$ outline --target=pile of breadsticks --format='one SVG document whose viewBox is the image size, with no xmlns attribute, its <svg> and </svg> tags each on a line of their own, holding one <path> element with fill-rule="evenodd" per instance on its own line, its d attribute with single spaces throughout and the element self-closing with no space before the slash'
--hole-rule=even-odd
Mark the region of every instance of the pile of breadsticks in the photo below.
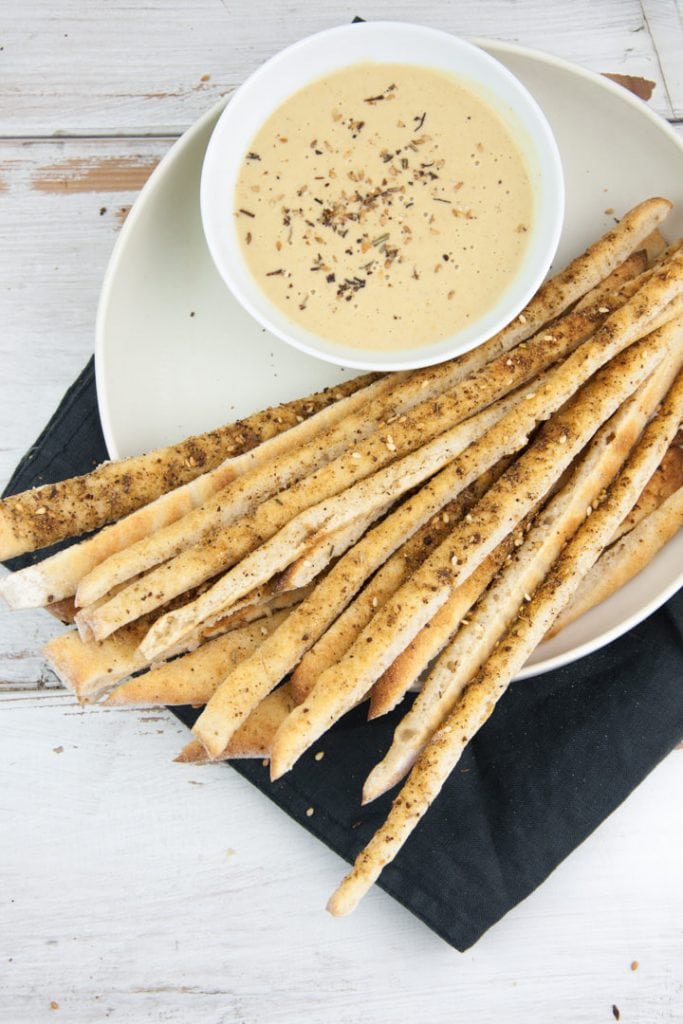
<svg viewBox="0 0 683 1024">
<path fill-rule="evenodd" d="M 2 580 L 0 591 L 12 608 L 45 606 L 74 627 L 47 643 L 46 659 L 80 701 L 205 705 L 180 760 L 192 762 L 242 757 L 269 757 L 272 779 L 278 778 L 349 709 L 367 699 L 371 719 L 392 710 L 419 680 L 422 690 L 398 725 L 389 751 L 364 782 L 364 803 L 406 779 L 386 820 L 329 903 L 333 914 L 348 913 L 400 848 L 438 793 L 463 750 L 539 642 L 605 597 L 641 569 L 683 523 L 683 456 L 675 440 L 683 415 L 683 243 L 666 246 L 658 229 L 672 204 L 657 197 L 642 203 L 543 287 L 513 322 L 479 348 L 433 368 L 386 375 L 370 375 L 146 456 L 103 465 L 85 477 L 35 489 L 0 502 L 0 558 L 5 559 L 79 533 L 99 530 L 84 540 Z"/>
</svg>

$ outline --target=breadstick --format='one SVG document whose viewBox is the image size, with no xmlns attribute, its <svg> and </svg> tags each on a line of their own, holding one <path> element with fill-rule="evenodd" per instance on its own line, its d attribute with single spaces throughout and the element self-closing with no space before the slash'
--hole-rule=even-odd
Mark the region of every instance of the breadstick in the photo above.
<svg viewBox="0 0 683 1024">
<path fill-rule="evenodd" d="M 609 316 L 596 333 L 590 347 L 581 346 L 566 362 L 566 366 L 575 366 L 580 380 L 585 378 L 587 367 L 594 369 L 644 331 L 652 321 L 672 315 L 672 308 L 681 304 L 683 257 L 677 255 L 667 266 L 652 277 L 625 305 Z M 234 554 L 226 559 L 225 553 L 236 540 L 235 534 L 228 529 L 222 538 L 213 538 L 206 550 L 184 552 L 183 571 L 178 571 L 177 559 L 125 590 L 106 605 L 93 613 L 91 625 L 96 636 L 101 637 L 147 609 L 150 600 L 158 605 L 214 573 L 225 564 L 234 564 Z M 403 473 L 410 462 L 407 457 L 388 466 L 385 476 L 375 472 L 366 491 L 361 483 L 347 490 L 340 500 L 351 506 L 355 495 L 364 495 L 383 482 Z M 351 458 L 340 471 L 334 462 L 321 471 L 329 482 L 325 492 L 337 492 L 353 471 Z M 424 446 L 417 455 L 423 457 L 426 451 L 444 453 L 444 444 L 454 438 L 464 437 L 467 424 L 481 423 L 489 410 L 462 425 L 463 431 L 448 432 L 435 439 L 434 447 Z M 200 611 L 218 595 L 224 604 L 230 599 L 224 595 L 241 575 L 240 566 L 227 573 L 215 594 L 201 598 L 202 603 L 189 616 Z M 243 521 L 236 529 L 238 537 L 246 532 L 246 548 L 253 550 L 259 536 L 252 523 Z M 302 525 L 308 530 L 315 528 L 308 516 L 288 522 L 289 535 L 279 537 L 281 542 L 291 543 L 292 537 Z M 281 523 L 287 512 L 287 500 L 298 490 L 295 486 L 280 499 L 275 514 Z M 251 567 L 267 551 L 269 556 L 272 550 L 266 546 L 244 561 Z M 302 482 L 311 488 L 309 508 L 319 482 L 315 475 Z M 296 551 L 282 564 L 275 563 L 274 571 L 280 571 L 296 557 Z M 244 540 L 237 540 L 237 552 L 245 551 Z M 265 504 L 259 511 L 267 516 L 272 513 Z M 322 502 L 318 509 L 324 515 L 327 507 Z M 271 538 L 274 532 L 272 524 L 266 532 Z M 344 524 L 343 519 L 335 523 L 334 529 Z M 389 449 L 394 446 L 383 437 Z M 512 449 L 503 447 L 504 452 Z"/>
<path fill-rule="evenodd" d="M 69 631 L 50 640 L 43 648 L 44 656 L 64 685 L 73 691 L 80 703 L 94 702 L 109 688 L 136 672 L 149 668 L 151 662 L 139 651 L 139 644 L 149 627 L 149 620 L 142 619 L 124 628 L 102 642 L 82 640 L 77 631 Z M 275 617 L 280 612 L 284 612 L 297 602 L 294 593 L 281 595 L 259 605 L 252 605 L 239 612 L 225 616 L 209 626 L 188 635 L 184 642 L 166 652 L 165 657 L 170 658 L 194 649 L 206 641 L 233 630 L 237 632 L 255 622 L 274 619 L 276 627 L 282 620 Z"/>
<path fill-rule="evenodd" d="M 399 587 L 423 562 L 431 551 L 451 530 L 452 526 L 485 491 L 500 473 L 489 472 L 481 477 L 462 494 L 416 531 L 386 562 L 364 588 L 323 634 L 299 662 L 291 676 L 291 685 L 297 703 L 301 702 L 310 691 L 321 673 L 331 665 L 337 662 L 377 611 Z M 505 468 L 501 463 L 500 472 Z"/>
<path fill-rule="evenodd" d="M 630 282 L 646 271 L 648 266 L 648 256 L 646 250 L 642 249 L 632 253 L 601 282 L 583 296 L 573 308 L 575 312 L 579 312 L 599 303 L 604 299 L 609 298 L 613 292 L 617 292 L 626 282 Z"/>
<path fill-rule="evenodd" d="M 472 522 L 461 522 L 414 576 L 372 620 L 338 665 L 323 674 L 305 701 L 296 708 L 281 727 L 272 745 L 271 778 L 278 779 L 319 735 L 359 700 L 426 623 L 436 614 L 454 588 L 474 570 L 533 507 L 599 427 L 660 362 L 675 332 L 665 326 L 619 355 L 582 388 L 578 395 L 547 423 L 531 446 L 485 495 L 471 513 Z M 211 752 L 217 736 L 223 737 L 220 720 L 211 714 L 212 704 L 221 694 L 220 687 L 195 725 L 195 731 Z"/>
<path fill-rule="evenodd" d="M 391 428 L 396 435 L 396 442 L 391 434 L 372 439 L 363 448 L 337 460 L 287 493 L 289 508 L 279 498 L 274 508 L 271 502 L 259 509 L 260 518 L 273 517 L 265 535 L 242 522 L 240 532 L 246 536 L 247 550 L 252 547 L 254 534 L 262 539 L 270 535 L 291 516 L 331 493 L 336 493 L 351 481 L 391 461 L 393 451 L 411 450 L 424 439 L 436 435 L 443 420 L 422 406 L 408 423 Z M 229 531 L 219 538 L 213 530 L 204 544 L 187 553 L 187 557 L 168 564 L 138 586 L 134 584 L 121 598 L 117 609 L 111 610 L 117 616 L 126 601 L 134 608 L 138 606 L 135 599 L 147 600 L 154 594 L 157 605 L 229 566 L 245 549 L 243 540 L 238 555 L 231 554 L 231 543 L 235 538 Z M 571 332 L 564 338 L 560 330 L 558 339 L 546 332 L 541 339 L 545 344 L 515 358 L 498 359 L 499 368 L 489 365 L 487 374 L 473 381 L 464 381 L 459 390 L 443 399 L 442 418 L 449 408 L 458 413 L 460 420 L 467 412 L 478 408 L 519 381 L 524 380 L 570 347 Z M 497 346 L 501 336 L 481 348 L 491 350 L 494 342 Z M 461 358 L 473 360 L 472 352 Z M 479 360 L 485 359 L 481 351 L 477 350 Z"/>
<path fill-rule="evenodd" d="M 371 531 L 332 568 L 329 573 L 292 614 L 291 618 L 264 642 L 257 658 L 248 658 L 230 674 L 221 686 L 221 703 L 224 709 L 236 704 L 241 723 L 247 716 L 297 663 L 302 656 L 353 598 L 367 578 L 421 526 L 464 487 L 458 476 L 448 469 L 432 479 L 416 494 L 407 500 Z M 483 484 L 483 491 L 488 485 L 487 478 Z"/>
<path fill-rule="evenodd" d="M 497 579 L 453 638 L 424 682 L 422 689 L 409 711 L 397 726 L 390 749 L 369 775 L 363 790 L 363 802 L 369 802 L 388 790 L 408 772 L 422 748 L 452 709 L 469 679 L 478 671 L 528 595 L 532 593 L 548 571 L 564 545 L 584 519 L 588 508 L 598 503 L 599 495 L 616 474 L 678 371 L 682 358 L 681 354 L 663 362 L 652 375 L 597 433 L 564 488 L 552 498 Z M 395 664 L 400 672 L 401 654 Z"/>
<path fill-rule="evenodd" d="M 236 665 L 260 646 L 265 638 L 272 633 L 287 616 L 288 611 L 281 611 L 251 624 L 224 634 L 201 645 L 197 649 L 135 677 L 119 685 L 109 694 L 104 703 L 108 705 L 149 704 L 181 705 L 186 704 L 204 705 L 225 676 L 227 667 Z"/>
<path fill-rule="evenodd" d="M 201 542 L 209 533 L 214 534 L 250 511 L 258 503 L 296 483 L 327 464 L 340 458 L 347 449 L 359 444 L 382 425 L 385 419 L 399 416 L 438 397 L 460 379 L 464 371 L 461 364 L 468 355 L 412 374 L 396 373 L 377 383 L 373 394 L 366 388 L 367 401 L 353 407 L 327 430 L 316 433 L 307 444 L 294 443 L 274 459 L 257 467 L 257 471 L 228 484 L 201 506 L 168 527 L 115 554 L 96 566 L 79 584 L 76 603 L 88 606 L 115 586 Z M 361 466 L 356 460 L 351 467 L 356 478 L 360 475 Z"/>
<path fill-rule="evenodd" d="M 548 634 L 548 638 L 555 635 L 576 619 L 609 597 L 618 589 L 639 573 L 651 561 L 654 556 L 683 525 L 683 486 L 677 490 L 651 513 L 641 520 L 637 526 L 604 552 L 578 588 L 571 603 L 561 614 Z"/>
<path fill-rule="evenodd" d="M 581 526 L 529 604 L 517 618 L 506 637 L 466 689 L 460 702 L 420 756 L 401 792 L 394 802 L 387 819 L 357 858 L 353 867 L 329 901 L 328 909 L 335 917 L 350 912 L 378 877 L 383 867 L 394 858 L 435 798 L 458 761 L 464 747 L 492 713 L 496 703 L 559 613 L 567 605 L 582 579 L 595 561 L 660 460 L 676 429 L 683 409 L 683 374 L 680 374 L 666 399 L 661 413 L 648 427 L 626 466 L 613 485 L 605 502 Z"/>
<path fill-rule="evenodd" d="M 388 713 L 395 708 L 432 660 L 437 656 L 486 589 L 523 535 L 523 527 L 507 536 L 489 556 L 458 586 L 454 588 L 446 601 L 433 618 L 414 638 L 377 680 L 371 690 L 368 721 Z"/>
<path fill-rule="evenodd" d="M 610 329 L 601 340 L 587 343 L 547 377 L 546 382 L 537 382 L 537 390 L 490 429 L 485 438 L 473 444 L 440 475 L 439 484 L 450 500 L 504 454 L 522 447 L 537 419 L 545 418 L 574 392 L 577 385 L 625 345 L 632 335 L 643 328 L 635 326 L 649 315 L 655 316 L 658 302 L 641 301 L 630 318 L 622 318 L 619 331 Z M 210 751 L 222 749 L 253 705 L 264 695 L 262 688 L 275 681 L 264 679 L 239 689 L 239 695 L 234 699 L 229 678 L 216 692 L 195 725 L 195 730 Z M 673 322 L 659 329 L 624 355 L 613 367 L 597 377 L 597 390 L 615 372 L 617 404 L 639 384 L 639 374 L 645 377 L 662 357 L 677 325 Z M 558 420 L 570 443 L 561 445 L 559 455 L 547 465 L 547 486 L 552 482 L 553 466 L 558 466 L 558 475 L 598 425 L 578 431 L 567 418 L 566 410 Z M 411 627 L 417 632 L 446 599 L 449 590 L 442 578 L 436 586 L 431 579 L 426 586 L 432 593 L 419 598 L 420 606 Z M 510 529 L 514 523 L 499 518 L 496 508 L 491 511 L 491 545 L 479 548 L 481 559 L 487 556 L 505 534 L 500 531 L 501 522 L 507 521 Z M 604 419 L 614 412 L 613 395 L 595 397 Z M 379 669 L 378 676 L 413 637 L 414 633 L 394 641 L 393 654 Z M 668 297 L 667 274 L 663 274 L 664 295 L 651 288 L 662 302 Z M 530 508 L 520 501 L 518 522 Z M 353 702 L 361 698 L 354 689 L 348 699 Z M 596 388 L 594 382 L 588 393 L 591 402 Z M 527 501 L 536 502 L 532 491 L 527 491 Z M 401 610 L 394 610 L 390 611 L 400 618 Z M 364 689 L 363 694 L 375 680 L 375 676 Z M 446 576 L 452 573 L 450 567 L 445 568 Z M 470 560 L 470 572 L 476 567 Z M 389 644 L 384 657 L 391 653 Z M 153 627 L 145 644 L 154 633 Z M 590 417 L 583 417 L 590 426 Z"/>
<path fill-rule="evenodd" d="M 12 607 L 34 607 L 69 597 L 75 593 L 79 581 L 102 561 L 182 518 L 192 509 L 226 486 L 228 482 L 246 476 L 251 477 L 256 469 L 268 465 L 284 451 L 307 441 L 310 437 L 365 403 L 366 399 L 389 388 L 392 378 L 382 378 L 338 400 L 302 421 L 242 454 L 225 460 L 210 471 L 164 494 L 88 539 L 7 577 L 0 585 L 0 591 Z M 117 584 L 113 581 L 109 590 Z"/>
<path fill-rule="evenodd" d="M 283 571 L 308 545 L 332 534 L 360 516 L 376 518 L 386 506 L 387 499 L 396 500 L 407 491 L 420 484 L 454 458 L 475 440 L 485 434 L 512 408 L 520 403 L 521 395 L 515 394 L 496 403 L 470 419 L 443 433 L 420 449 L 356 484 L 338 496 L 318 504 L 296 516 L 274 536 L 248 555 L 204 593 L 181 609 L 159 618 L 142 644 L 149 657 L 173 643 L 219 608 L 224 609 L 241 597 L 246 590 Z M 126 589 L 87 618 L 97 637 L 106 635 L 144 605 L 133 605 Z"/>
<path fill-rule="evenodd" d="M 546 299 L 551 292 L 555 297 L 553 301 L 558 301 L 561 296 L 573 298 L 578 288 L 590 284 L 592 280 L 588 271 L 593 266 L 593 275 L 600 264 L 600 258 L 608 254 L 613 258 L 619 248 L 614 249 L 615 242 L 621 242 L 622 246 L 629 233 L 635 238 L 642 227 L 642 218 L 653 215 L 653 209 L 659 209 L 655 216 L 662 216 L 664 208 L 659 201 L 653 201 L 633 211 L 633 216 L 627 215 L 617 232 L 610 232 L 586 254 L 573 263 L 553 280 L 556 286 L 546 293 Z M 528 316 L 520 315 L 520 322 L 507 328 L 499 335 L 477 349 L 454 361 L 459 367 L 461 375 L 482 366 L 498 352 L 504 352 L 514 343 L 531 335 L 538 314 L 540 297 L 529 303 Z M 210 564 L 204 568 L 204 580 L 230 563 L 223 558 L 220 565 L 219 547 L 212 536 L 209 542 L 210 554 L 209 558 Z M 545 309 L 559 311 L 562 303 L 556 307 L 546 302 Z M 193 578 L 197 583 L 200 573 L 196 571 Z M 370 453 L 370 459 L 377 459 L 377 453 Z M 165 601 L 172 595 L 165 591 Z M 155 588 L 159 582 L 156 578 L 153 582 Z M 178 584 L 174 592 L 181 592 Z M 354 466 L 356 474 L 360 467 Z M 193 556 L 197 562 L 197 552 Z M 606 266 L 603 259 L 602 269 Z"/>
<path fill-rule="evenodd" d="M 296 514 L 395 460 L 441 432 L 445 423 L 453 426 L 538 373 L 587 338 L 612 307 L 608 305 L 571 315 L 554 327 L 552 335 L 545 332 L 491 363 L 434 402 L 430 399 L 380 432 L 289 489 L 285 495 L 264 504 L 254 514 L 255 522 L 269 524 L 256 530 L 258 538 L 266 539 Z M 157 606 L 228 567 L 238 556 L 233 553 L 234 537 L 246 535 L 248 546 L 251 539 L 248 520 L 244 520 L 231 532 L 224 530 L 238 515 L 249 510 L 256 497 L 265 496 L 288 477 L 275 474 L 269 464 L 258 474 L 223 490 L 210 503 L 162 531 L 98 565 L 78 586 L 77 603 L 88 605 L 123 579 L 165 558 L 178 557 L 124 592 L 110 611 L 116 622 L 123 624 L 121 609 L 127 604 L 133 616 L 143 600 L 149 609 L 151 595 Z M 368 422 L 375 421 L 387 404 L 378 398 Z M 352 425 L 363 440 L 364 416 L 356 416 Z M 284 456 L 284 463 L 295 461 L 300 468 L 304 456 L 296 452 Z M 319 459 L 322 443 L 315 439 L 309 447 L 311 455 Z M 405 382 L 398 390 L 406 391 L 410 383 L 413 399 L 415 381 Z M 195 545 L 182 556 L 177 552 L 191 543 Z M 331 432 L 337 445 L 340 428 Z M 242 554 L 249 552 L 242 547 L 237 550 Z M 258 490 L 265 483 L 269 490 Z"/>
<path fill-rule="evenodd" d="M 215 759 L 209 758 L 203 745 L 197 740 L 191 740 L 174 760 L 180 763 L 204 764 L 215 760 L 219 761 L 243 758 L 265 758 L 269 756 L 272 739 L 279 726 L 295 704 L 289 685 L 285 683 L 272 692 L 256 707 L 233 737 L 227 748 Z"/>
<path fill-rule="evenodd" d="M 342 398 L 368 386 L 379 375 L 368 374 L 303 398 L 264 410 L 235 423 L 187 439 L 177 444 L 116 462 L 106 462 L 87 474 L 58 483 L 44 485 L 0 501 L 0 561 L 55 543 L 59 540 L 96 529 L 104 524 L 123 517 L 167 492 L 178 489 L 226 460 L 246 452 L 284 432 Z"/>
<path fill-rule="evenodd" d="M 615 542 L 658 508 L 666 499 L 683 485 L 683 449 L 674 443 L 665 454 L 662 461 L 642 492 L 633 508 L 621 524 L 611 539 L 611 544 Z"/>
</svg>

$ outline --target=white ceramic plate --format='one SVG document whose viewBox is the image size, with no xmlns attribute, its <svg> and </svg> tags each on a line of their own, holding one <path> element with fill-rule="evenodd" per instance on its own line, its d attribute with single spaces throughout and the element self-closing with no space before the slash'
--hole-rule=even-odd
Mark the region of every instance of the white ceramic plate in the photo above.
<svg viewBox="0 0 683 1024">
<path fill-rule="evenodd" d="M 351 376 L 352 372 L 314 359 L 273 339 L 240 308 L 216 273 L 203 238 L 199 207 L 199 187 L 202 158 L 212 130 L 222 108 L 222 102 L 204 115 L 172 148 L 148 181 L 122 229 L 106 275 L 98 313 L 96 351 L 98 397 L 106 442 L 112 457 L 121 457 L 160 446 Z M 613 223 L 611 209 L 618 215 L 648 196 L 659 194 L 671 198 L 677 206 L 664 230 L 670 238 L 683 234 L 683 146 L 671 129 L 639 100 L 608 80 L 551 57 L 508 44 L 477 41 L 522 81 L 542 107 L 555 133 L 564 164 L 566 183 L 565 224 L 556 262 L 559 268 Z M 683 530 L 636 579 L 536 651 L 520 675 L 529 676 L 572 661 L 610 642 L 650 614 L 683 584 Z"/>
</svg>

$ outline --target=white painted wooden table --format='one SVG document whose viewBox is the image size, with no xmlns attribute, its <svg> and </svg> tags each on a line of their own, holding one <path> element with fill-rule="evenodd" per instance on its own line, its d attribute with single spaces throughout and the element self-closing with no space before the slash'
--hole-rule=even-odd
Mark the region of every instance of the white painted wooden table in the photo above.
<svg viewBox="0 0 683 1024">
<path fill-rule="evenodd" d="M 82 710 L 60 689 L 36 652 L 57 627 L 42 613 L 0 616 L 0 1023 L 165 1021 L 216 1024 L 311 1021 L 327 1024 L 406 1022 L 612 1022 L 644 1022 L 683 1021 L 682 750 L 674 752 L 606 823 L 536 892 L 464 955 L 455 953 L 382 892 L 374 891 L 351 918 L 333 922 L 322 908 L 344 865 L 235 774 L 221 766 L 187 770 L 171 763 L 185 732 L 166 711 Z M 650 106 L 675 123 L 683 120 L 683 36 L 681 0 L 500 0 L 446 5 L 435 0 L 370 0 L 361 7 L 322 1 L 282 8 L 262 0 L 149 0 L 144 4 L 34 0 L 31 4 L 6 1 L 0 7 L 0 483 L 4 483 L 91 351 L 99 284 L 120 223 L 153 165 L 194 119 L 278 48 L 312 31 L 362 16 L 415 20 L 463 34 L 497 37 L 547 50 L 600 72 L 642 75 L 657 84 Z"/>
</svg>

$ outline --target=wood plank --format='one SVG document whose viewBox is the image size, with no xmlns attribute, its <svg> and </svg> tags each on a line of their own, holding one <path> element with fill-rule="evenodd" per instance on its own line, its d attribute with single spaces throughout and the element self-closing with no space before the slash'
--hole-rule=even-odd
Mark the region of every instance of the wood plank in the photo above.
<svg viewBox="0 0 683 1024">
<path fill-rule="evenodd" d="M 75 709 L 67 695 L 23 695 L 0 698 L 4 754 L 0 814 L 12 827 L 12 843 L 4 843 L 2 864 L 3 912 L 0 1020 L 20 1024 L 60 1020 L 81 1024 L 113 1018 L 130 1024 L 148 1018 L 168 1022 L 204 1021 L 330 1024 L 413 1022 L 488 1024 L 497 1018 L 512 1024 L 546 1019 L 583 1024 L 612 1020 L 611 1005 L 618 1005 L 623 1021 L 668 1020 L 680 1000 L 680 921 L 682 910 L 678 853 L 683 811 L 678 795 L 683 781 L 683 757 L 670 756 L 608 821 L 542 887 L 463 955 L 454 952 L 382 892 L 372 892 L 353 917 L 337 922 L 323 912 L 324 900 L 344 869 L 340 861 L 243 780 L 223 766 L 186 767 L 170 763 L 186 732 L 164 711 Z"/>
<path fill-rule="evenodd" d="M 645 21 L 656 51 L 664 83 L 668 108 L 666 116 L 676 119 L 683 119 L 683 3 L 679 0 L 673 4 L 668 0 L 641 0 Z"/>
<path fill-rule="evenodd" d="M 248 7 L 211 0 L 168 4 L 167 0 L 149 0 L 144 5 L 109 4 L 96 0 L 84 5 L 76 0 L 41 0 L 35 3 L 9 5 L 3 20 L 2 74 L 7 101 L 0 106 L 0 135 L 178 134 L 221 96 L 230 92 L 274 52 L 303 36 L 350 20 L 357 8 L 343 9 L 333 0 L 320 0 L 315 5 L 277 6 L 266 0 L 253 0 Z M 559 0 L 490 0 L 485 4 L 436 4 L 431 0 L 368 0 L 362 9 L 365 18 L 403 20 L 431 25 L 457 34 L 498 38 L 545 50 L 599 72 L 616 72 L 652 78 L 657 86 L 651 105 L 660 113 L 669 113 L 659 61 L 638 0 L 615 0 L 601 4 L 577 0 L 570 5 Z"/>
</svg>

